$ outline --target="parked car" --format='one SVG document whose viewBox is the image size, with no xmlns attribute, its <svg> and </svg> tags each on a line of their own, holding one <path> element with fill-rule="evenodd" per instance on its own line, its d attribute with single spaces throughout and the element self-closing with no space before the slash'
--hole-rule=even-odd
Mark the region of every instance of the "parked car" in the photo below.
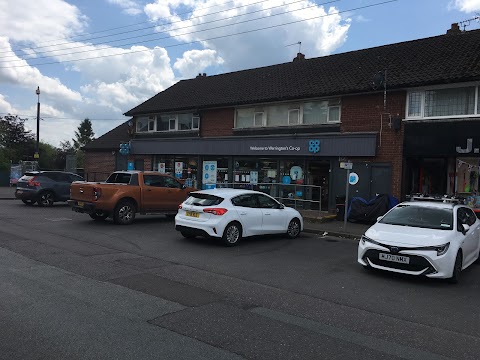
<svg viewBox="0 0 480 360">
<path fill-rule="evenodd" d="M 179 204 L 187 198 L 189 193 L 197 189 L 187 187 L 172 176 L 158 172 L 150 171 L 118 171 L 111 174 L 105 182 L 73 182 L 70 189 L 71 198 L 68 202 L 74 211 L 89 214 L 93 220 L 104 220 L 111 216 L 115 223 L 125 225 L 133 223 L 137 213 L 144 214 L 163 214 L 173 218 L 176 214 Z"/>
<path fill-rule="evenodd" d="M 480 222 L 471 208 L 457 203 L 447 202 L 441 202 L 429 201 L 413 201 L 401 203 L 388 212 L 366 231 L 359 242 L 358 249 L 358 262 L 365 267 L 413 275 L 421 275 L 433 278 L 444 278 L 453 283 L 458 282 L 461 272 L 480 258 Z"/>
<path fill-rule="evenodd" d="M 224 189 L 217 189 L 198 191 L 191 193 L 189 198 L 180 205 L 175 220 L 175 228 L 186 238 L 198 236 L 221 238 L 226 246 L 236 245 L 244 237 L 268 234 L 285 234 L 290 238 L 296 238 L 303 229 L 303 218 L 297 210 L 285 206 L 272 197 L 264 193 L 250 190 L 222 188 Z"/>
<path fill-rule="evenodd" d="M 74 173 L 57 171 L 32 171 L 30 172 L 26 172 L 18 181 L 16 186 L 15 197 L 27 205 L 32 205 L 36 203 L 40 206 L 52 206 L 54 202 L 67 201 L 70 197 L 70 186 L 72 182 L 85 180 L 80 176 Z"/>
</svg>

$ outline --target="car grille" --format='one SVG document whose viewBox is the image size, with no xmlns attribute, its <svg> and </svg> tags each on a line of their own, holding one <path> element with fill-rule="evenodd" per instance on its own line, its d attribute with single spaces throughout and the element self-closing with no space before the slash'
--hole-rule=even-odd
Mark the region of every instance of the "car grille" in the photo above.
<svg viewBox="0 0 480 360">
<path fill-rule="evenodd" d="M 424 274 L 436 272 L 435 268 L 431 264 L 428 260 L 421 256 L 407 254 L 403 254 L 399 253 L 396 255 L 404 256 L 408 256 L 410 260 L 409 264 L 398 263 L 379 259 L 379 253 L 389 253 L 386 251 L 381 251 L 373 249 L 366 250 L 364 257 L 364 261 L 367 257 L 371 263 L 384 267 L 408 271 L 412 271 L 417 272 L 427 268 L 428 269 Z"/>
</svg>

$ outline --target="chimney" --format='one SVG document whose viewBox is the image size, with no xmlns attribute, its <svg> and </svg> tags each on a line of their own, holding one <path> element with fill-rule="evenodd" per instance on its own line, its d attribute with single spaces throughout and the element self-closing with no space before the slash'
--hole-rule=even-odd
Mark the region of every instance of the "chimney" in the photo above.
<svg viewBox="0 0 480 360">
<path fill-rule="evenodd" d="M 460 28 L 459 27 L 458 23 L 452 23 L 451 25 L 451 29 L 447 30 L 446 34 L 451 35 L 460 34 L 461 32 Z"/>
<path fill-rule="evenodd" d="M 301 53 L 297 53 L 297 56 L 292 60 L 294 61 L 303 60 L 305 59 L 305 55 Z"/>
<path fill-rule="evenodd" d="M 203 77 L 206 77 L 207 76 L 206 73 L 203 73 Z"/>
</svg>

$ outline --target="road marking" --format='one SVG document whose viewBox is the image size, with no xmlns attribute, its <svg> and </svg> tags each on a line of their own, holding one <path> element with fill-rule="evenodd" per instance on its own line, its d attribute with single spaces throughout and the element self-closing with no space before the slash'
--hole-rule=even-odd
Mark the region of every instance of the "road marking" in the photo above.
<svg viewBox="0 0 480 360">
<path fill-rule="evenodd" d="M 257 307 L 249 310 L 249 311 L 269 318 L 289 324 L 298 326 L 317 333 L 344 341 L 352 343 L 397 357 L 406 359 L 427 360 L 446 360 L 451 358 L 402 345 L 370 336 L 324 324 L 304 318 L 291 315 L 261 307 Z"/>
<path fill-rule="evenodd" d="M 52 221 L 52 222 L 65 221 L 71 221 L 74 219 L 68 218 L 45 218 L 45 220 Z"/>
</svg>

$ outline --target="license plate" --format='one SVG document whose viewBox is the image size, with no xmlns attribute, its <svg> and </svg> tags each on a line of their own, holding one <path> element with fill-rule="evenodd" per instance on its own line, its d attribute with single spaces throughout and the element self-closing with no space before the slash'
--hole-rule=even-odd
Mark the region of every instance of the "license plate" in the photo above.
<svg viewBox="0 0 480 360">
<path fill-rule="evenodd" d="M 409 264 L 410 260 L 410 258 L 405 256 L 396 255 L 392 254 L 380 253 L 379 255 L 379 259 L 382 260 L 399 263 L 408 264 Z"/>
<path fill-rule="evenodd" d="M 194 212 L 186 211 L 186 216 L 195 217 L 195 218 L 199 218 L 199 216 L 200 214 L 196 212 Z"/>
<path fill-rule="evenodd" d="M 82 207 L 84 206 L 84 202 L 79 202 L 81 201 L 77 202 L 77 206 Z"/>
</svg>

